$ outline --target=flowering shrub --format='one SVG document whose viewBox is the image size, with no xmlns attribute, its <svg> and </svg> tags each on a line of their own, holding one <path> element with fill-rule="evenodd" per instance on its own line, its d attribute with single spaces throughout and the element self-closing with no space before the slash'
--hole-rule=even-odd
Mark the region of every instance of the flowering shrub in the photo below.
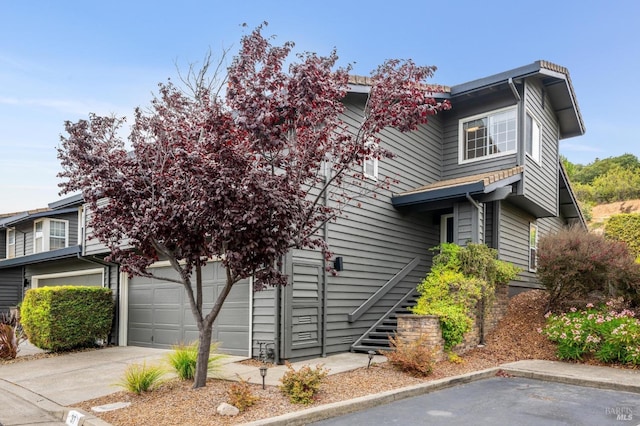
<svg viewBox="0 0 640 426">
<path fill-rule="evenodd" d="M 597 302 L 610 295 L 622 296 L 637 306 L 640 305 L 640 264 L 635 263 L 635 257 L 631 255 L 625 242 L 607 240 L 602 236 L 586 232 L 578 228 L 570 228 L 539 238 L 538 251 L 537 276 L 549 292 L 549 307 L 555 311 L 560 311 L 569 306 L 584 306 L 584 301 Z"/>
<path fill-rule="evenodd" d="M 558 358 L 562 359 L 579 360 L 586 354 L 594 354 L 595 358 L 603 362 L 619 362 L 640 365 L 640 320 L 634 317 L 634 312 L 624 309 L 618 311 L 613 308 L 615 302 L 611 301 L 599 308 L 595 308 L 592 304 L 587 304 L 586 309 L 578 311 L 575 307 L 563 314 L 546 313 L 547 323 L 542 332 L 552 341 L 558 343 Z"/>
</svg>

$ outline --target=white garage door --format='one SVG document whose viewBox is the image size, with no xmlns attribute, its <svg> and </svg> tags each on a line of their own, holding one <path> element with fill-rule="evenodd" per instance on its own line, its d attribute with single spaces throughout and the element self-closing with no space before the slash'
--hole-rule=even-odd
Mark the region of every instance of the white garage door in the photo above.
<svg viewBox="0 0 640 426">
<path fill-rule="evenodd" d="M 189 343 L 198 340 L 198 332 L 185 291 L 181 285 L 145 277 L 134 277 L 128 280 L 128 345 L 162 348 L 168 348 L 180 342 Z M 250 291 L 248 279 L 235 284 L 224 304 L 222 310 L 214 323 L 212 340 L 220 342 L 219 351 L 231 355 L 249 356 L 249 346 Z M 219 263 L 211 262 L 203 270 L 203 311 L 208 313 L 224 285 L 225 274 Z M 153 268 L 154 275 L 170 278 L 177 278 L 177 274 L 172 268 Z"/>
</svg>

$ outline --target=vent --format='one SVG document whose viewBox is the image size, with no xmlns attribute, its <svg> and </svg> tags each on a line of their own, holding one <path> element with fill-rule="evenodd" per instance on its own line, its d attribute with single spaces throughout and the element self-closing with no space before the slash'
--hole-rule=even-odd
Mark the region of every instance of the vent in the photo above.
<svg viewBox="0 0 640 426">
<path fill-rule="evenodd" d="M 298 320 L 298 324 L 310 324 L 312 323 L 312 319 L 311 316 L 300 316 L 296 319 Z"/>
<path fill-rule="evenodd" d="M 311 340 L 312 338 L 312 337 L 310 332 L 300 332 L 302 333 L 298 333 L 298 340 Z"/>
<path fill-rule="evenodd" d="M 354 342 L 354 341 L 353 337 L 349 336 L 350 337 L 344 337 L 341 339 L 341 343 L 349 343 L 349 344 Z"/>
</svg>

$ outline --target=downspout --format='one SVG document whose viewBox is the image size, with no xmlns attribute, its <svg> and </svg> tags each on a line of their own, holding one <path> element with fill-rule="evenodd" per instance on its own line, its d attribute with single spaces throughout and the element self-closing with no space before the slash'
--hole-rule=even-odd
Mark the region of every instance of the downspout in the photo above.
<svg viewBox="0 0 640 426">
<path fill-rule="evenodd" d="M 518 124 L 517 126 L 518 130 L 518 149 L 516 157 L 517 159 L 517 165 L 524 165 L 525 163 L 524 131 L 524 108 L 518 107 L 518 112 L 517 116 Z M 523 100 L 515 85 L 512 78 L 508 78 L 508 84 L 514 97 L 518 104 Z"/>
<path fill-rule="evenodd" d="M 323 272 L 322 309 L 322 327 L 321 350 L 321 357 L 327 357 L 327 341 L 326 334 L 328 322 L 327 311 L 328 283 L 327 262 L 323 252 L 322 266 Z M 325 222 L 323 228 L 323 237 L 326 245 L 329 234 L 328 222 Z M 328 204 L 328 192 L 325 186 L 324 200 L 325 208 Z M 328 176 L 325 176 L 325 185 L 328 180 Z"/>
<path fill-rule="evenodd" d="M 485 343 L 484 338 L 484 323 L 485 317 L 484 319 L 485 301 L 483 296 L 480 300 L 481 304 L 480 310 L 481 314 L 481 320 L 479 325 L 480 339 L 479 345 L 483 345 L 483 347 Z M 471 197 L 468 191 L 465 195 L 466 199 L 475 207 L 477 211 L 476 220 L 477 227 L 475 231 L 476 231 L 476 237 L 478 237 L 479 231 L 479 221 L 480 209 L 481 207 L 479 203 Z"/>
<path fill-rule="evenodd" d="M 521 97 L 514 83 L 512 78 L 511 77 L 508 79 L 508 83 L 509 87 L 510 87 L 515 99 L 519 102 L 521 101 Z"/>
<path fill-rule="evenodd" d="M 279 365 L 281 364 L 280 353 L 281 348 L 280 335 L 280 330 L 281 302 L 281 296 L 282 298 L 281 286 L 275 286 L 275 290 L 274 317 L 274 364 Z M 282 269 L 286 263 L 286 259 L 283 263 Z"/>
</svg>

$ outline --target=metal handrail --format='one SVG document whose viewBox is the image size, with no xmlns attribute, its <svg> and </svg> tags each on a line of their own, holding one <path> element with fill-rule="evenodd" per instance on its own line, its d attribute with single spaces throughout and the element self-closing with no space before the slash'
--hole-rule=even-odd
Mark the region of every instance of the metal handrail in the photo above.
<svg viewBox="0 0 640 426">
<path fill-rule="evenodd" d="M 416 291 L 416 289 L 412 288 L 394 305 L 377 321 L 364 333 L 352 344 L 352 348 L 359 345 L 365 337 L 369 335 L 369 333 L 376 329 L 383 321 L 390 317 L 391 314 L 395 312 L 398 307 L 403 303 L 407 301 Z"/>
<path fill-rule="evenodd" d="M 400 271 L 395 275 L 362 304 L 347 316 L 350 323 L 354 322 L 358 319 L 374 305 L 381 298 L 400 282 L 404 279 L 405 276 L 415 269 L 420 262 L 420 258 L 416 257 Z"/>
</svg>

